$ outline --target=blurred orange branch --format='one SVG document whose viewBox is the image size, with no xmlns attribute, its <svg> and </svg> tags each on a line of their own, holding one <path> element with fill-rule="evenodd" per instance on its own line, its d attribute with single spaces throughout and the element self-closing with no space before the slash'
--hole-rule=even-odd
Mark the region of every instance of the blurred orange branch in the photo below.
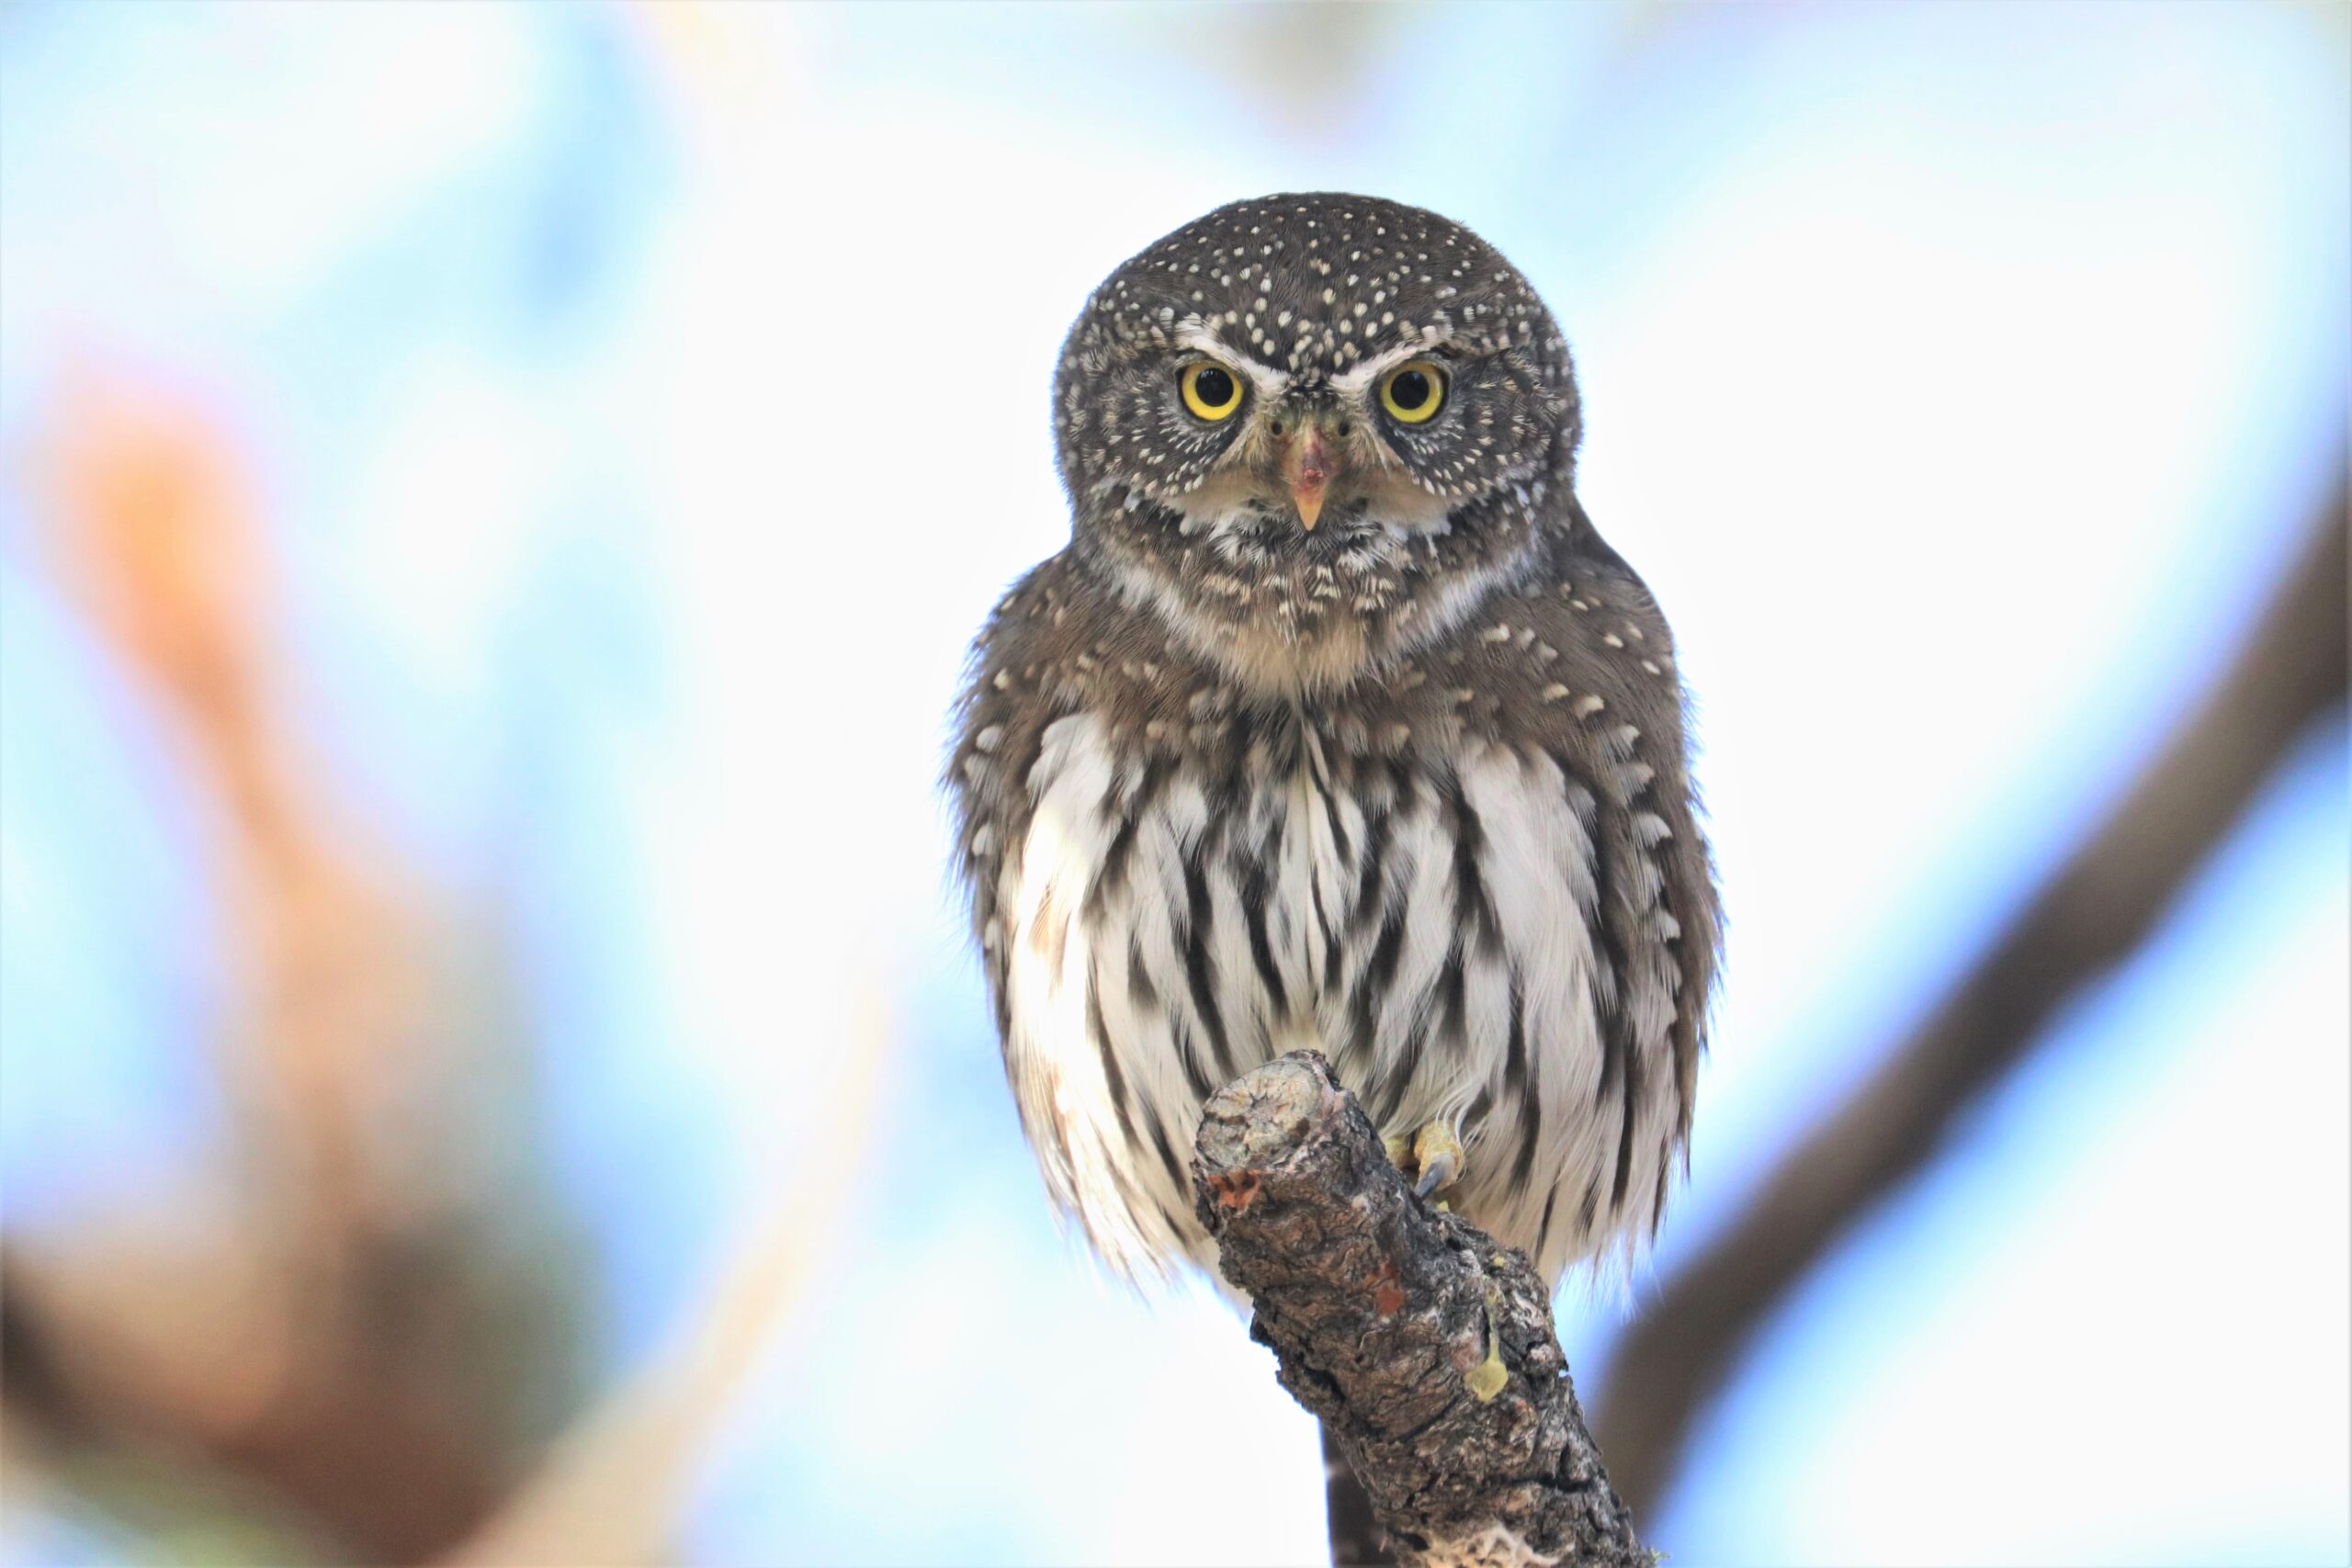
<svg viewBox="0 0 2352 1568">
<path fill-rule="evenodd" d="M 253 469 L 215 410 L 129 377 L 87 374 L 60 399 L 43 452 L 54 559 L 102 641 L 151 697 L 179 743 L 196 796 L 216 802 L 222 831 L 213 870 L 237 1003 L 215 1055 L 236 1114 L 217 1170 L 197 1174 L 153 1208 L 67 1237 L 13 1239 L 5 1323 L 11 1366 L 42 1368 L 42 1400 L 11 1406 L 84 1438 L 184 1453 L 263 1483 L 351 1549 L 382 1561 L 423 1558 L 473 1527 L 499 1491 L 499 1433 L 484 1428 L 480 1388 L 448 1337 L 476 1303 L 466 1259 L 433 1233 L 447 1226 L 445 1156 L 386 1134 L 428 1090 L 465 1092 L 447 1076 L 462 1066 L 434 1035 L 427 971 L 435 915 L 393 887 L 331 815 L 297 738 L 272 656 L 272 564 Z M 425 1123 L 449 1137 L 464 1118 Z"/>
<path fill-rule="evenodd" d="M 300 1547 L 373 1562 L 661 1561 L 671 1555 L 685 1479 L 799 1290 L 861 1159 L 893 1031 L 870 1011 L 824 1148 L 811 1152 L 820 1180 L 746 1247 L 671 1351 L 560 1434 L 546 1430 L 524 1367 L 578 1325 L 517 1272 L 545 1259 L 510 1252 L 514 1188 L 468 1189 L 463 1172 L 498 1172 L 479 1145 L 515 1134 L 494 1119 L 497 1062 L 461 1048 L 484 1035 L 478 976 L 450 974 L 449 913 L 379 870 L 307 761 L 271 656 L 271 556 L 250 469 L 222 421 L 200 404 L 119 379 L 91 379 L 62 401 L 49 455 L 56 559 L 93 626 L 180 739 L 194 794 L 218 803 L 221 836 L 214 870 L 243 999 L 215 1054 L 238 1110 L 219 1161 L 154 1203 L 66 1235 L 11 1236 L 0 1314 L 0 1355 L 11 1448 L 70 1486 L 79 1461 L 141 1456 L 250 1494 Z"/>
</svg>

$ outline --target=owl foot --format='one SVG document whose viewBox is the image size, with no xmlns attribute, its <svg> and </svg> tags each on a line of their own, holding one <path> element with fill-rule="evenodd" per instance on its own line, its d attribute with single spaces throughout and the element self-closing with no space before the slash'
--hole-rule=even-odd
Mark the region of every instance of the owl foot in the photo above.
<svg viewBox="0 0 2352 1568">
<path fill-rule="evenodd" d="M 1417 1134 L 1413 1145 L 1413 1156 L 1417 1170 L 1416 1193 L 1423 1198 L 1456 1181 L 1463 1168 L 1465 1153 L 1452 1125 L 1443 1121 L 1429 1123 Z"/>
<path fill-rule="evenodd" d="M 1459 1179 L 1465 1153 L 1451 1125 L 1441 1121 L 1425 1125 L 1417 1135 L 1391 1134 L 1384 1138 L 1384 1147 L 1390 1160 L 1402 1172 L 1414 1178 L 1417 1195 L 1425 1198 Z"/>
</svg>

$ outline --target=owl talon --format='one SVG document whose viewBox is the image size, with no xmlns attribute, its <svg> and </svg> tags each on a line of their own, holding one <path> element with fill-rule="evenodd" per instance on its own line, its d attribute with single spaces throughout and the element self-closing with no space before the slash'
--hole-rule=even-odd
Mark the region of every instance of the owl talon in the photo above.
<svg viewBox="0 0 2352 1568">
<path fill-rule="evenodd" d="M 1465 1152 L 1450 1123 L 1437 1121 L 1423 1127 L 1413 1141 L 1413 1155 L 1418 1172 L 1416 1193 L 1425 1199 L 1439 1190 L 1453 1184 L 1461 1175 Z"/>
<path fill-rule="evenodd" d="M 1384 1139 L 1384 1146 L 1390 1162 L 1402 1172 L 1410 1173 L 1414 1168 L 1411 1140 L 1403 1134 L 1390 1134 Z"/>
</svg>

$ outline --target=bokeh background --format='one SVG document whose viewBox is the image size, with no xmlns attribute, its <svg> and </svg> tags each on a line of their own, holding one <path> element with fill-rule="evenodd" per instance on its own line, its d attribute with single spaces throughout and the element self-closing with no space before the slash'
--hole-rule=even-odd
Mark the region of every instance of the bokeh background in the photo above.
<svg viewBox="0 0 2352 1568">
<path fill-rule="evenodd" d="M 2352 10 L 2338 3 L 1193 7 L 13 3 L 0 18 L 0 1259 L 6 1265 L 6 1562 L 1309 1563 L 1324 1552 L 1317 1439 L 1230 1311 L 1199 1287 L 1134 1300 L 1057 1235 L 1017 1129 L 951 893 L 935 777 L 961 649 L 1001 587 L 1065 536 L 1046 410 L 1058 336 L 1101 275 L 1179 221 L 1245 193 L 1349 187 L 1431 206 L 1478 228 L 1537 281 L 1577 346 L 1589 413 L 1585 499 L 1674 617 L 1696 694 L 1732 939 L 1687 1194 L 1631 1284 L 1564 1292 L 1561 1325 L 1587 1402 L 1611 1400 L 1611 1348 L 2120 794 L 2225 661 L 2342 476 L 2352 306 Z M 2338 1563 L 2352 1554 L 2352 1103 L 2346 739 L 2340 710 L 2301 741 L 2156 927 L 1769 1316 L 1645 1529 L 1679 1563 Z"/>
</svg>

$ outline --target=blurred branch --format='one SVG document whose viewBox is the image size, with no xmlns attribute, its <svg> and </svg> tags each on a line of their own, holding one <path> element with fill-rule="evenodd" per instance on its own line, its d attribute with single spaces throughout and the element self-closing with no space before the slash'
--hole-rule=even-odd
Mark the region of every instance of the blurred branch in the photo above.
<svg viewBox="0 0 2352 1568">
<path fill-rule="evenodd" d="M 350 800 L 310 754 L 276 645 L 275 565 L 255 463 L 216 405 L 139 376 L 93 370 L 62 390 L 39 457 L 52 562 L 92 627 L 175 740 L 175 779 L 201 814 L 224 973 L 225 1016 L 201 1023 L 231 1114 L 205 1157 L 138 1199 L 67 1225 L 12 1232 L 0 1322 L 10 1421 L 54 1457 L 59 1477 L 101 1492 L 125 1455 L 233 1483 L 347 1554 L 382 1562 L 424 1559 L 477 1529 L 513 1476 L 514 1450 L 549 1426 L 578 1328 L 548 1258 L 560 1248 L 551 1214 L 536 1210 L 501 1073 L 519 1056 L 491 947 L 439 897 L 388 869 Z"/>
<path fill-rule="evenodd" d="M 356 1232 L 397 1222 L 406 1196 L 398 1175 L 365 1167 L 368 1114 L 409 1067 L 420 987 L 412 950 L 420 920 L 333 828 L 273 673 L 274 569 L 254 465 L 216 409 L 123 375 L 85 371 L 62 393 L 41 461 L 54 520 L 50 542 L 61 576 L 105 645 L 174 728 L 189 779 L 220 808 L 220 852 L 211 865 L 248 1016 L 221 1038 L 222 1075 L 244 1117 L 243 1153 L 277 1168 L 258 1174 L 300 1228 L 311 1266 L 330 1274 L 353 1267 Z"/>
<path fill-rule="evenodd" d="M 756 1238 L 720 1280 L 686 1335 L 666 1353 L 573 1425 L 484 1526 L 438 1560 L 447 1568 L 507 1568 L 515 1564 L 596 1563 L 602 1568 L 651 1567 L 678 1560 L 677 1541 L 690 1474 L 775 1338 L 775 1332 L 802 1287 L 820 1220 L 797 1203 L 770 1233 Z"/>
<path fill-rule="evenodd" d="M 1319 1430 L 1325 1471 L 1327 1529 L 1331 1562 L 1355 1568 L 1391 1568 L 1396 1558 L 1387 1550 L 1370 1496 L 1357 1477 L 1337 1435 L 1326 1422 Z"/>
<path fill-rule="evenodd" d="M 1283 1386 L 1318 1417 L 1345 1455 L 1406 1568 L 1471 1563 L 1649 1565 L 1582 1419 L 1553 1327 L 1549 1292 L 1519 1252 L 1505 1250 L 1463 1220 L 1416 1201 L 1364 1113 L 1316 1052 L 1298 1052 L 1258 1068 L 1222 1089 L 1209 1102 L 1194 1145 L 1195 1205 L 1219 1245 L 1222 1273 L 1254 1299 L 1253 1337 L 1273 1348 Z"/>
<path fill-rule="evenodd" d="M 505 1568 L 508 1564 L 593 1562 L 610 1568 L 672 1562 L 688 1480 L 777 1339 L 784 1321 L 804 1296 L 809 1274 L 848 1213 L 868 1159 L 883 1081 L 901 1035 L 878 996 L 863 1007 L 847 1055 L 847 1070 L 808 1169 L 765 1185 L 791 1194 L 765 1227 L 747 1236 L 664 1351 L 571 1426 L 483 1527 L 440 1560 L 443 1568 Z"/>
<path fill-rule="evenodd" d="M 371 1562 L 413 1562 L 486 1514 L 500 1469 L 486 1438 L 458 1403 L 393 1350 L 371 1360 L 359 1349 L 323 1346 L 315 1335 L 262 1378 L 205 1364 L 206 1343 L 230 1342 L 227 1360 L 243 1359 L 224 1285 L 265 1283 L 233 1259 L 181 1253 L 175 1255 L 11 1253 L 0 1311 L 0 1366 L 9 1423 L 52 1457 L 60 1473 L 106 1476 L 109 1461 L 137 1455 L 209 1476 L 235 1478 L 343 1549 Z"/>
<path fill-rule="evenodd" d="M 265 1540 L 241 1559 L 477 1564 L 673 1562 L 689 1482 L 853 1195 L 896 1034 L 878 1002 L 865 1007 L 819 1136 L 780 1149 L 774 1191 L 789 1196 L 772 1231 L 751 1238 L 669 1351 L 571 1423 L 585 1296 L 558 1211 L 542 1199 L 519 1068 L 526 1058 L 499 949 L 440 892 L 387 866 L 346 790 L 312 761 L 274 651 L 269 536 L 248 461 L 216 409 L 130 378 L 96 377 L 62 400 L 44 455 L 54 561 L 96 632 L 176 741 L 177 781 L 207 809 L 229 1017 L 199 1022 L 232 1112 L 205 1156 L 123 1204 L 6 1238 L 0 1322 L 0 1437 L 60 1495 L 120 1526 L 137 1560 L 181 1560 L 170 1539 L 191 1520 Z"/>
<path fill-rule="evenodd" d="M 2226 672 L 2105 819 L 2050 876 L 1969 972 L 1881 1068 L 1782 1162 L 1711 1247 L 1677 1273 L 1631 1329 L 1611 1365 L 1597 1428 L 1605 1436 L 1623 1495 L 1639 1510 L 1653 1509 L 1676 1477 L 1693 1420 L 1722 1386 L 1758 1327 L 1850 1227 L 1934 1155 L 1954 1122 L 2031 1049 L 2064 1002 L 2128 957 L 2145 940 L 2192 873 L 2226 839 L 2266 780 L 2314 725 L 2342 712 L 2346 692 L 2346 494 L 2338 488 L 2318 518 L 2294 568 L 2260 616 Z"/>
</svg>

